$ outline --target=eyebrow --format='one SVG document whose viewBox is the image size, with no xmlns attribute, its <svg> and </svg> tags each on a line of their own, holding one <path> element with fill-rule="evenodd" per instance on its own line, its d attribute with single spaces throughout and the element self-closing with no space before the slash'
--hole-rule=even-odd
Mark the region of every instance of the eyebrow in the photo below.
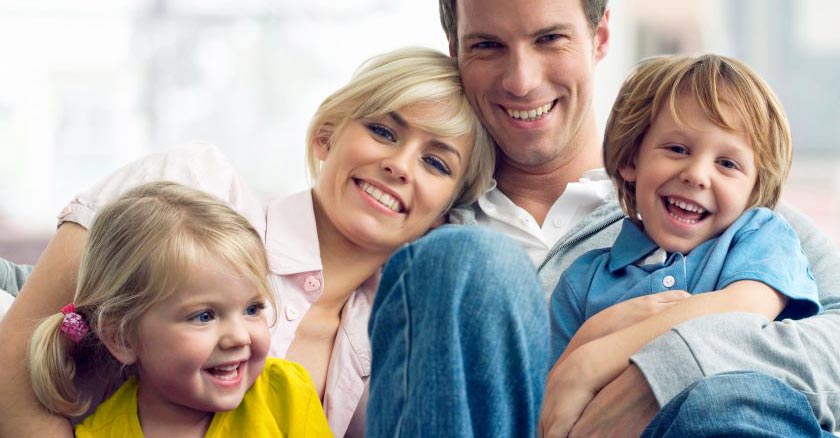
<svg viewBox="0 0 840 438">
<path fill-rule="evenodd" d="M 542 28 L 530 34 L 530 37 L 535 38 L 544 35 L 560 31 L 567 32 L 574 28 L 571 24 L 561 23 L 557 23 Z M 494 40 L 499 39 L 496 35 L 482 32 L 474 32 L 463 35 L 463 40 L 478 39 L 483 39 Z"/>
<path fill-rule="evenodd" d="M 434 140 L 430 143 L 435 147 L 451 153 L 457 157 L 459 161 L 463 161 L 461 155 L 457 148 L 447 143 L 438 140 Z M 396 111 L 392 111 L 387 114 L 396 123 L 402 127 L 405 128 L 409 127 L 409 123 Z"/>
</svg>

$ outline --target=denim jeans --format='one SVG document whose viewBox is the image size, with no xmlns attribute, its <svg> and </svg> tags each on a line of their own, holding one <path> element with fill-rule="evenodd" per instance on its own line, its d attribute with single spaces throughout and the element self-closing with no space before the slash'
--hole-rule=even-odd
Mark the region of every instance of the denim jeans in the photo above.
<svg viewBox="0 0 840 438">
<path fill-rule="evenodd" d="M 782 438 L 805 437 L 816 437 L 835 438 L 832 434 L 821 429 L 805 396 L 780 380 L 763 374 L 752 372 L 733 372 L 709 376 L 690 386 L 669 402 L 654 418 L 642 434 L 643 438 L 712 437 L 777 437 Z"/>
<path fill-rule="evenodd" d="M 369 325 L 373 357 L 366 430 L 368 437 L 465 436 L 531 437 L 535 434 L 548 367 L 549 328 L 546 303 L 532 263 L 518 245 L 502 235 L 473 227 L 444 226 L 398 251 L 385 266 Z"/>
</svg>

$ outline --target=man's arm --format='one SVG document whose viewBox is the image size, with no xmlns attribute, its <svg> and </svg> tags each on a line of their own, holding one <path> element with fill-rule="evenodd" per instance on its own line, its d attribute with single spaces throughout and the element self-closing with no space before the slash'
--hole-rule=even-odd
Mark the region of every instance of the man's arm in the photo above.
<svg viewBox="0 0 840 438">
<path fill-rule="evenodd" d="M 782 205 L 777 209 L 788 221 L 798 234 L 816 280 L 824 312 L 809 318 L 768 323 L 763 317 L 746 314 L 729 314 L 713 315 L 690 321 L 677 327 L 650 343 L 631 359 L 642 370 L 661 407 L 680 391 L 706 375 L 738 370 L 758 371 L 779 378 L 804 394 L 808 399 L 821 426 L 829 431 L 834 429 L 840 416 L 840 380 L 835 369 L 840 361 L 840 286 L 840 254 L 825 234 L 819 231 L 811 221 L 788 206 Z"/>
<path fill-rule="evenodd" d="M 62 437 L 73 437 L 69 421 L 65 418 L 47 413 L 39 403 L 32 392 L 28 370 L 26 366 L 29 340 L 41 318 L 53 313 L 72 300 L 81 253 L 87 232 L 81 226 L 70 223 L 61 226 L 47 248 L 9 311 L 0 323 L 0 375 L 3 389 L 0 393 L 0 436 L 7 437 L 39 436 Z"/>
</svg>

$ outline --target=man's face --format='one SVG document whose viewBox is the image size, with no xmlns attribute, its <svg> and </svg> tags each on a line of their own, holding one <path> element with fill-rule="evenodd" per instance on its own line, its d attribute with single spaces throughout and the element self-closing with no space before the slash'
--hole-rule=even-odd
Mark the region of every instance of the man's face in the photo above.
<svg viewBox="0 0 840 438">
<path fill-rule="evenodd" d="M 603 19 L 594 33 L 588 23 L 580 0 L 457 0 L 458 32 L 458 63 L 466 93 L 482 121 L 502 150 L 508 163 L 518 167 L 531 168 L 560 163 L 575 153 L 577 137 L 585 123 L 594 123 L 591 107 L 594 67 L 606 53 L 608 37 L 607 17 Z"/>
</svg>

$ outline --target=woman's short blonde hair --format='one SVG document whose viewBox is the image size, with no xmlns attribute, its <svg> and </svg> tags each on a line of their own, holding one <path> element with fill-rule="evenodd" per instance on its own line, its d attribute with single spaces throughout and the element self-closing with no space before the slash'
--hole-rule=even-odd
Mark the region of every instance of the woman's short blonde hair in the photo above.
<svg viewBox="0 0 840 438">
<path fill-rule="evenodd" d="M 37 328 L 30 345 L 29 363 L 32 386 L 38 400 L 50 411 L 65 415 L 81 415 L 90 403 L 79 393 L 74 381 L 77 359 L 92 363 L 104 378 L 122 368 L 109 353 L 102 340 L 107 338 L 116 345 L 127 345 L 136 338 L 138 323 L 146 311 L 178 290 L 188 278 L 189 268 L 211 257 L 233 267 L 274 305 L 275 300 L 267 281 L 268 268 L 264 246 L 259 235 L 246 219 L 218 200 L 202 192 L 172 182 L 156 182 L 143 185 L 129 191 L 102 209 L 91 227 L 81 261 L 78 281 L 73 303 L 92 331 L 77 346 L 59 331 L 64 316 L 57 312 L 43 321 Z"/>
<path fill-rule="evenodd" d="M 708 54 L 700 56 L 687 56 L 669 55 L 650 58 L 642 61 L 622 85 L 606 125 L 603 149 L 605 168 L 616 185 L 620 203 L 630 218 L 637 221 L 636 201 L 634 185 L 624 180 L 618 171 L 623 167 L 634 166 L 643 140 L 653 121 L 662 110 L 668 110 L 678 123 L 684 123 L 677 111 L 676 100 L 683 97 L 695 99 L 709 119 L 718 126 L 731 131 L 736 129 L 724 117 L 722 104 L 733 108 L 746 130 L 745 135 L 754 151 L 758 176 L 748 205 L 774 208 L 780 198 L 783 184 L 788 175 L 792 159 L 792 142 L 788 122 L 781 103 L 766 82 L 746 65 L 730 57 Z"/>
<path fill-rule="evenodd" d="M 435 103 L 440 105 L 439 117 L 422 121 L 420 128 L 444 137 L 458 137 L 467 135 L 474 139 L 474 146 L 458 192 L 453 196 L 453 204 L 464 204 L 473 202 L 489 188 L 495 168 L 495 144 L 478 120 L 464 94 L 455 60 L 435 50 L 423 48 L 403 48 L 371 58 L 361 65 L 349 83 L 325 99 L 313 117 L 307 133 L 307 163 L 310 176 L 313 180 L 319 175 L 320 163 L 313 152 L 317 144 L 330 144 L 331 139 L 337 137 L 348 121 L 380 117 L 411 104 L 422 103 Z"/>
</svg>

